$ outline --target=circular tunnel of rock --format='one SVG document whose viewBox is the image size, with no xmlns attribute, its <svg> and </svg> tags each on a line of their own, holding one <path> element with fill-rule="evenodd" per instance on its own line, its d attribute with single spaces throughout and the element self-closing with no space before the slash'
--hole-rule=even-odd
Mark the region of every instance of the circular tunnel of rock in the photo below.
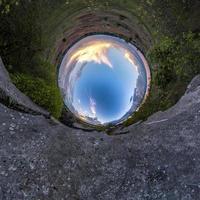
<svg viewBox="0 0 200 200">
<path fill-rule="evenodd" d="M 200 11 L 200 0 L 49 0 L 0 0 L 0 181 L 0 199 L 51 199 L 90 200 L 171 199 L 199 199 L 200 187 L 200 134 L 200 69 L 199 65 L 200 39 L 199 28 Z M 64 105 L 58 82 L 58 74 L 63 59 L 71 47 L 84 38 L 97 34 L 103 34 L 120 38 L 138 48 L 146 59 L 151 70 L 151 85 L 148 96 L 141 108 L 121 124 L 113 127 L 94 127 L 81 122 L 68 111 Z"/>
<path fill-rule="evenodd" d="M 94 36 L 98 35 L 102 36 L 110 36 L 120 38 L 127 42 L 127 44 L 132 44 L 140 51 L 139 55 L 143 57 L 142 52 L 145 56 L 145 54 L 152 45 L 152 39 L 151 35 L 145 26 L 145 25 L 140 22 L 138 18 L 127 11 L 125 12 L 122 10 L 113 9 L 108 11 L 93 11 L 83 10 L 79 11 L 68 17 L 68 20 L 72 21 L 73 23 L 66 27 L 61 38 L 56 42 L 54 55 L 53 62 L 57 67 L 58 73 L 62 62 L 64 57 L 71 48 L 79 41 L 90 36 Z M 69 125 L 75 121 L 77 127 L 77 124 L 84 126 L 92 128 L 98 128 L 94 125 L 88 124 L 74 116 L 72 112 L 66 107 L 62 111 L 61 121 L 65 124 Z M 146 67 L 147 73 L 148 82 L 150 81 L 150 70 L 146 60 L 143 58 Z M 150 83 L 148 83 L 147 89 L 146 93 L 149 92 Z M 146 101 L 147 94 L 145 96 L 141 103 Z M 110 129 L 111 124 L 109 124 L 105 126 Z M 121 121 L 118 125 L 123 126 Z M 99 125 L 99 129 L 104 128 Z M 126 121 L 127 119 L 122 120 Z"/>
</svg>

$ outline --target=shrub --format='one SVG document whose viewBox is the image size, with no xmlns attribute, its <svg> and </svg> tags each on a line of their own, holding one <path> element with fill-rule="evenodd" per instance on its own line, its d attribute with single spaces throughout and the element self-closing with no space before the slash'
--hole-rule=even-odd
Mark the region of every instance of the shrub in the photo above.
<svg viewBox="0 0 200 200">
<path fill-rule="evenodd" d="M 149 53 L 149 57 L 152 63 L 153 64 L 157 64 L 158 68 L 155 72 L 155 81 L 160 89 L 165 89 L 170 83 L 178 81 L 187 82 L 191 80 L 194 76 L 200 73 L 199 60 L 200 45 L 199 34 L 189 32 L 187 33 L 183 33 L 180 37 L 180 35 L 175 38 L 165 37 L 157 44 L 154 47 Z"/>
<path fill-rule="evenodd" d="M 165 110 L 175 104 L 183 94 L 186 88 L 189 81 L 196 75 L 200 73 L 200 53 L 200 45 L 199 34 L 188 32 L 189 33 L 184 33 L 174 38 L 166 36 L 161 39 L 150 51 L 148 55 L 152 68 L 152 74 L 151 89 L 150 94 L 145 103 L 141 107 L 139 111 L 133 114 L 132 118 L 131 118 L 124 123 L 126 126 L 138 121 L 139 120 L 145 120 L 149 116 L 157 111 L 161 110 Z"/>
</svg>

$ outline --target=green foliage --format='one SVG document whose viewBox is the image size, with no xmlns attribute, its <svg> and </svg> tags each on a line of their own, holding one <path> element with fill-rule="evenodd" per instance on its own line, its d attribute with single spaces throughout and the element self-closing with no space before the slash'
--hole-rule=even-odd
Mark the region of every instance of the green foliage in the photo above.
<svg viewBox="0 0 200 200">
<path fill-rule="evenodd" d="M 5 64 L 8 68 L 9 72 L 32 73 L 34 73 L 34 70 L 37 69 L 40 64 L 39 56 L 42 57 L 42 52 L 44 49 L 44 45 L 41 34 L 41 30 L 39 9 L 36 3 L 24 0 L 20 0 L 20 6 L 13 7 L 12 12 L 10 12 L 6 15 L 0 15 L 1 26 L 0 27 L 0 54 Z"/>
<path fill-rule="evenodd" d="M 31 69 L 28 69 L 27 73 L 33 75 L 37 76 L 39 78 L 44 80 L 49 83 L 54 82 L 56 82 L 57 78 L 57 69 L 55 65 L 51 64 L 48 60 L 44 60 L 41 56 L 36 56 L 38 57 L 35 57 L 33 62 L 35 63 L 35 67 Z"/>
<path fill-rule="evenodd" d="M 146 101 L 141 107 L 138 112 L 134 113 L 132 118 L 123 124 L 129 125 L 140 120 L 145 120 L 149 116 L 154 113 L 160 110 L 165 110 L 175 104 L 183 94 L 186 88 L 189 81 L 196 75 L 200 73 L 200 35 L 194 33 L 188 32 L 178 36 L 176 38 L 164 37 L 149 51 L 148 57 L 152 66 L 152 78 L 151 87 L 150 91 L 149 96 Z"/>
<path fill-rule="evenodd" d="M 25 74 L 12 74 L 11 76 L 14 83 L 23 93 L 31 98 L 35 103 L 48 110 L 54 117 L 59 118 L 61 114 L 61 112 L 63 105 L 59 90 L 56 85 L 53 82 L 49 83 L 42 79 Z"/>
<path fill-rule="evenodd" d="M 193 77 L 200 72 L 200 68 L 199 66 L 200 62 L 199 58 L 200 54 L 200 35 L 189 32 L 190 33 L 184 33 L 180 36 L 175 38 L 165 37 L 156 45 L 154 47 L 149 54 L 149 57 L 153 65 L 159 66 L 155 72 L 155 79 L 156 83 L 160 89 L 164 89 L 173 82 L 174 83 L 177 81 L 188 82 Z"/>
<path fill-rule="evenodd" d="M 2 14 L 6 14 L 10 12 L 12 6 L 17 6 L 19 4 L 19 0 L 0 0 L 0 13 Z"/>
<path fill-rule="evenodd" d="M 3 59 L 6 66 L 12 76 L 13 81 L 19 89 L 32 99 L 35 103 L 46 109 L 50 112 L 56 117 L 59 117 L 62 107 L 62 99 L 59 90 L 56 85 L 56 81 L 57 77 L 56 67 L 44 58 L 43 52 L 45 47 L 44 40 L 42 37 L 40 19 L 40 9 L 37 1 L 15 0 L 0 0 L 1 6 L 1 10 L 5 9 L 7 4 L 11 8 L 12 6 L 12 11 L 10 12 L 0 14 L 0 19 L 1 23 L 0 30 L 0 54 Z M 18 4 L 19 1 L 21 6 L 13 6 Z"/>
<path fill-rule="evenodd" d="M 155 63 L 157 67 L 158 65 L 158 69 L 155 74 L 155 82 L 160 88 L 164 89 L 170 81 L 175 80 L 176 80 L 176 76 L 174 72 L 174 60 L 175 46 L 175 42 L 167 37 L 166 37 L 156 46 L 154 48 L 150 53 L 149 57 L 154 65 Z"/>
</svg>

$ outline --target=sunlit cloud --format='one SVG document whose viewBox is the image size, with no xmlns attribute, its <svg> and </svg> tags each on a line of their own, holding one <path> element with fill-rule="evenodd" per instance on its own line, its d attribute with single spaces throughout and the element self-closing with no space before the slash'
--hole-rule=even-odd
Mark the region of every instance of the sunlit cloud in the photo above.
<svg viewBox="0 0 200 200">
<path fill-rule="evenodd" d="M 111 43 L 104 41 L 96 41 L 88 43 L 86 46 L 80 48 L 71 56 L 70 61 L 71 62 L 76 61 L 80 63 L 88 62 L 92 62 L 92 61 L 99 64 L 105 64 L 111 68 L 113 68 L 113 66 L 111 62 L 109 61 L 108 57 L 108 53 L 109 49 L 112 45 Z"/>
<path fill-rule="evenodd" d="M 74 105 L 74 109 L 75 109 L 80 119 L 81 117 L 81 120 L 86 121 L 89 119 L 87 118 L 91 118 L 95 119 L 96 117 L 96 103 L 94 99 L 90 97 L 89 100 L 89 110 L 85 109 L 87 110 L 83 110 L 79 103 L 79 99 L 78 101 L 78 105 Z"/>
<path fill-rule="evenodd" d="M 132 56 L 127 50 L 124 55 L 124 56 L 135 68 L 138 73 L 137 61 L 136 63 L 134 56 Z"/>
<path fill-rule="evenodd" d="M 91 113 L 94 115 L 92 116 L 96 116 L 96 103 L 93 98 L 90 97 L 90 107 Z"/>
</svg>

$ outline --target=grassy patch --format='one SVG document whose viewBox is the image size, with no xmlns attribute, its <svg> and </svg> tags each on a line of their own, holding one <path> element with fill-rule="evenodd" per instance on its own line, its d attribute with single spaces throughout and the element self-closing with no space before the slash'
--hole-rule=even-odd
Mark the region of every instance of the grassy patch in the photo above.
<svg viewBox="0 0 200 200">
<path fill-rule="evenodd" d="M 14 6 L 14 2 L 19 2 L 14 0 L 9 2 L 9 12 L 6 12 L 6 14 L 0 14 L 1 27 L 0 28 L 0 53 L 15 85 L 25 94 L 31 98 L 34 102 L 50 112 L 54 117 L 59 118 L 61 114 L 61 110 L 63 106 L 62 102 L 62 98 L 56 84 L 57 75 L 56 66 L 52 65 L 45 57 L 43 53 L 46 45 L 45 40 L 42 36 L 41 15 L 40 13 L 39 2 L 29 2 L 24 0 L 20 0 L 19 6 Z M 8 0 L 2 2 L 5 9 L 6 8 Z"/>
<path fill-rule="evenodd" d="M 50 112 L 54 117 L 59 118 L 61 114 L 61 112 L 63 105 L 59 90 L 56 85 L 57 84 L 49 83 L 43 79 L 35 77 L 25 74 L 12 74 L 11 76 L 14 83 L 24 94 L 28 96 L 36 103 Z"/>
</svg>

